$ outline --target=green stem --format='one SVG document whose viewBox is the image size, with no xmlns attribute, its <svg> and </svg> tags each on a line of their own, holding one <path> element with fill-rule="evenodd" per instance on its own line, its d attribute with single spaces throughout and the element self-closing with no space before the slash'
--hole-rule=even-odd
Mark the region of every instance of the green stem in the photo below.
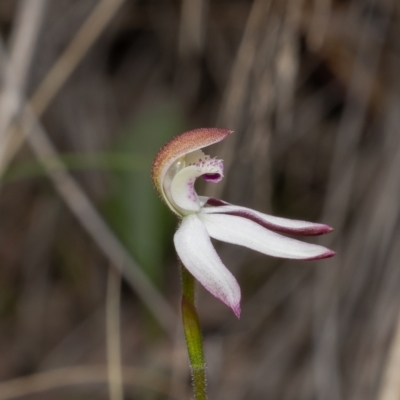
<svg viewBox="0 0 400 400">
<path fill-rule="evenodd" d="M 182 313 L 183 323 L 192 374 L 192 380 L 195 400 L 207 400 L 206 387 L 205 359 L 204 357 L 202 337 L 198 315 L 195 306 L 195 280 L 191 274 L 187 271 L 185 267 L 181 266 L 182 288 L 183 288 L 182 301 Z"/>
</svg>

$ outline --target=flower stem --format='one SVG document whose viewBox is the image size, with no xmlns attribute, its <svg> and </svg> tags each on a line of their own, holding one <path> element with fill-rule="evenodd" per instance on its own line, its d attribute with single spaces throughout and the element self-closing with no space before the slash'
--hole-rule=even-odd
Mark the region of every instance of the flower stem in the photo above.
<svg viewBox="0 0 400 400">
<path fill-rule="evenodd" d="M 195 306 L 195 280 L 191 274 L 187 271 L 185 267 L 181 266 L 182 286 L 183 290 L 181 308 L 182 306 L 182 313 L 183 323 L 186 341 L 192 373 L 192 380 L 195 400 L 207 400 L 206 387 L 205 359 L 204 357 L 202 336 L 200 326 L 198 315 Z"/>
</svg>

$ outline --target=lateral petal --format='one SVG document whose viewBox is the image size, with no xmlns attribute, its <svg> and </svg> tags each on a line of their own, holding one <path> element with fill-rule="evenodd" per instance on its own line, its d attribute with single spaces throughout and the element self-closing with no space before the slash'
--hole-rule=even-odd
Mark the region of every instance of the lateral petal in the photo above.
<svg viewBox="0 0 400 400">
<path fill-rule="evenodd" d="M 336 253 L 324 247 L 299 241 L 294 239 L 285 237 L 266 229 L 259 224 L 251 220 L 237 216 L 222 214 L 206 214 L 202 208 L 202 212 L 198 214 L 199 218 L 204 224 L 208 233 L 211 237 L 222 241 L 247 247 L 265 254 L 277 257 L 293 259 L 313 260 L 331 257 Z"/>
<path fill-rule="evenodd" d="M 219 257 L 212 244 L 208 233 L 205 227 L 196 214 L 192 214 L 183 218 L 181 224 L 174 237 L 174 242 L 176 250 L 181 261 L 191 274 L 212 294 L 230 307 L 239 319 L 240 314 L 240 288 L 235 278 L 225 266 Z"/>
<path fill-rule="evenodd" d="M 217 199 L 212 199 L 210 198 L 205 201 L 203 198 L 201 203 L 213 205 L 210 207 L 204 207 L 202 212 L 209 214 L 224 214 L 242 217 L 253 221 L 267 229 L 277 232 L 306 236 L 313 236 L 330 233 L 333 229 L 328 225 L 298 220 L 287 219 L 266 214 L 247 208 L 233 205 L 223 202 Z"/>
</svg>

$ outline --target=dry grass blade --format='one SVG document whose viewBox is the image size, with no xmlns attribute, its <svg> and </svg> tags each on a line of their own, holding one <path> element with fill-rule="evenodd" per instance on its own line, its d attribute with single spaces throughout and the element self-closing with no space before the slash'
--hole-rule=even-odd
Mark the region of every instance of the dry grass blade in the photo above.
<svg viewBox="0 0 400 400">
<path fill-rule="evenodd" d="M 356 359 L 355 369 L 357 378 L 376 391 L 380 384 L 380 396 L 390 396 L 393 391 L 397 392 L 396 399 L 400 389 L 394 376 L 397 360 L 398 333 L 396 333 L 399 308 L 399 289 L 400 277 L 398 265 L 400 247 L 397 234 L 400 211 L 398 205 L 400 193 L 400 186 L 398 175 L 400 164 L 400 144 L 398 132 L 399 117 L 398 112 L 399 98 L 396 92 L 391 100 L 387 113 L 384 130 L 387 144 L 381 151 L 381 159 L 385 161 L 380 164 L 379 175 L 371 189 L 371 194 L 365 202 L 364 207 L 360 210 L 359 219 L 350 233 L 346 260 L 343 268 L 352 272 L 347 276 L 347 280 L 353 279 L 352 290 L 348 295 L 346 301 L 346 308 L 342 318 L 347 332 L 355 331 L 352 327 L 354 315 L 359 312 L 367 297 L 372 297 L 374 306 L 362 326 L 356 328 L 362 332 L 371 331 L 372 335 L 361 335 L 359 346 L 359 358 L 363 353 L 372 352 L 366 363 Z M 352 389 L 352 398 L 364 398 L 363 387 L 354 383 Z M 379 373 L 386 362 L 386 370 L 381 383 Z M 372 286 L 381 288 L 369 294 L 366 289 Z M 388 350 L 388 345 L 394 332 L 392 343 Z"/>
<path fill-rule="evenodd" d="M 225 102 L 220 114 L 220 120 L 233 128 L 237 126 L 239 122 L 237 119 L 241 115 L 240 111 L 245 98 L 244 93 L 247 89 L 248 77 L 254 63 L 254 58 L 256 54 L 258 39 L 258 31 L 263 25 L 267 13 L 272 1 L 256 0 L 253 4 L 247 21 L 245 29 L 232 70 L 229 84 L 227 90 Z"/>
<path fill-rule="evenodd" d="M 31 105 L 36 115 L 41 116 L 60 89 L 77 66 L 86 54 L 89 49 L 98 38 L 110 21 L 115 15 L 125 0 L 101 0 L 84 23 L 66 49 L 54 65 L 45 78 L 36 90 L 30 100 Z"/>
<path fill-rule="evenodd" d="M 346 105 L 339 125 L 331 169 L 331 173 L 322 220 L 334 224 L 336 232 L 342 233 L 353 191 L 357 168 L 359 143 L 367 118 L 368 106 L 382 50 L 383 39 L 389 24 L 389 18 L 384 19 L 381 35 L 371 45 L 371 37 L 373 33 L 373 16 L 372 10 L 365 20 L 362 30 L 358 38 L 357 51 L 357 57 L 354 65 Z M 342 383 L 339 373 L 338 314 L 339 280 L 338 270 L 334 268 L 334 262 L 327 261 L 327 269 L 318 271 L 315 291 L 314 312 L 314 338 L 315 352 L 314 357 L 315 385 L 318 399 L 342 399 Z M 369 73 L 367 77 L 360 72 L 365 66 L 365 59 L 371 60 L 368 66 Z M 337 237 L 335 233 L 330 236 L 328 246 L 332 245 Z M 363 96 L 355 102 L 356 94 L 362 89 Z M 339 262 L 338 257 L 343 258 L 344 251 L 340 251 L 335 263 Z M 371 0 L 370 4 L 371 10 L 375 2 Z M 388 9 L 390 16 L 391 4 Z"/>
<path fill-rule="evenodd" d="M 72 367 L 59 369 L 14 379 L 0 383 L 0 400 L 10 400 L 33 394 L 36 394 L 55 389 L 70 386 L 93 384 L 106 384 L 108 378 L 106 365 L 88 365 L 86 366 Z M 124 385 L 136 387 L 143 387 L 160 393 L 169 396 L 169 389 L 168 391 L 169 380 L 164 376 L 138 368 L 124 365 L 122 377 Z"/>
<path fill-rule="evenodd" d="M 392 346 L 390 349 L 390 356 L 387 368 L 384 374 L 384 378 L 381 391 L 379 395 L 378 400 L 396 400 L 399 398 L 400 386 L 400 377 L 399 373 L 400 367 L 400 326 L 398 326 L 396 330 L 396 335 L 393 342 Z"/>
<path fill-rule="evenodd" d="M 33 94 L 30 99 L 30 103 L 36 115 L 40 118 L 56 95 L 72 73 L 82 60 L 90 48 L 99 37 L 124 2 L 124 0 L 101 0 L 84 23 L 72 40 L 69 45 L 61 55 Z M 21 146 L 24 141 L 24 136 L 14 127 L 9 127 L 7 134 L 8 141 L 2 148 L 3 154 L 0 160 L 0 175 L 4 170 Z M 28 7 L 34 7 L 43 9 L 44 0 L 33 1 L 26 3 Z M 30 36 L 23 35 L 23 40 L 32 40 L 36 38 L 32 31 Z M 40 18 L 31 18 L 30 20 L 36 22 L 40 27 Z M 25 53 L 18 50 L 18 54 L 32 55 L 31 51 Z M 25 15 L 39 16 L 39 12 L 31 13 Z M 26 48 L 22 43 L 17 47 Z M 9 120 L 13 118 L 13 113 L 10 113 Z M 19 103 L 15 110 L 23 106 Z M 18 77 L 14 76 L 13 80 L 17 80 Z M 33 46 L 28 47 L 32 50 Z M 9 126 L 6 124 L 5 129 Z M 27 61 L 23 64 L 27 65 Z"/>
<path fill-rule="evenodd" d="M 370 15 L 366 20 L 359 38 L 357 57 L 352 72 L 352 77 L 349 88 L 345 110 L 341 119 L 336 139 L 334 157 L 332 162 L 331 173 L 324 212 L 324 220 L 329 221 L 334 219 L 336 223 L 335 228 L 340 231 L 339 221 L 343 223 L 344 214 L 347 208 L 354 177 L 354 170 L 357 160 L 355 156 L 367 117 L 368 106 L 382 51 L 383 40 L 390 21 L 390 11 L 392 7 L 392 0 L 388 4 L 388 15 L 382 23 L 380 36 L 371 44 L 371 38 L 374 32 L 372 10 Z M 363 73 L 366 59 L 370 60 L 367 75 Z M 356 102 L 354 101 L 361 90 L 363 96 Z M 370 1 L 372 7 L 375 1 Z M 333 240 L 334 234 L 329 238 Z"/>
<path fill-rule="evenodd" d="M 10 40 L 10 53 L 12 69 L 12 73 L 15 79 L 21 84 L 20 89 L 22 90 L 27 78 L 31 65 L 32 60 L 36 49 L 38 35 L 42 24 L 48 1 L 49 0 L 22 0 L 19 4 L 19 8 L 14 28 Z"/>
<path fill-rule="evenodd" d="M 389 348 L 389 353 L 387 362 L 386 367 L 384 371 L 379 395 L 378 396 L 378 400 L 398 400 L 400 396 L 400 326 L 400 315 L 397 315 L 398 320 L 393 339 L 391 344 Z M 398 256 L 394 261 L 397 268 L 398 266 Z M 398 255 L 398 250 L 396 256 Z"/>
<path fill-rule="evenodd" d="M 10 48 L 10 63 L 5 65 L 4 86 L 1 93 L 0 102 L 0 170 L 4 170 L 4 166 L 9 158 L 9 145 L 13 138 L 14 130 L 10 126 L 20 109 L 21 105 L 16 94 L 21 91 L 23 92 L 26 84 L 28 72 L 30 68 L 45 8 L 47 0 L 25 0 L 20 3 L 15 26 L 12 32 Z"/>
<path fill-rule="evenodd" d="M 124 396 L 123 393 L 122 376 L 120 330 L 120 308 L 121 286 L 121 276 L 111 265 L 109 269 L 107 289 L 106 308 L 106 331 L 107 353 L 108 375 L 108 380 L 110 400 L 123 400 Z"/>
<path fill-rule="evenodd" d="M 256 59 L 257 47 L 259 36 L 259 30 L 262 28 L 271 5 L 272 0 L 256 0 L 252 5 L 238 51 L 231 71 L 228 85 L 225 94 L 225 99 L 219 113 L 218 123 L 226 126 L 232 129 L 238 129 L 241 121 L 243 103 L 246 98 L 246 93 L 249 81 L 249 77 Z M 224 162 L 226 171 L 228 171 L 233 160 L 233 156 L 235 144 L 235 140 L 238 140 L 238 135 L 232 137 L 229 141 L 222 143 L 219 153 Z M 218 197 L 224 188 L 224 180 L 219 185 L 209 188 L 207 194 L 213 197 Z"/>
</svg>

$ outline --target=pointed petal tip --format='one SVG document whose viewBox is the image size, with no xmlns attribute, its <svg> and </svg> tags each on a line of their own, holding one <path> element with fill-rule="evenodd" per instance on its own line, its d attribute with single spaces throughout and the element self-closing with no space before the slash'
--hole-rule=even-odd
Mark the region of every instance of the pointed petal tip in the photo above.
<svg viewBox="0 0 400 400">
<path fill-rule="evenodd" d="M 317 236 L 331 233 L 334 229 L 328 225 L 324 224 L 312 224 L 315 226 L 311 226 L 308 228 L 304 229 L 303 233 L 299 231 L 299 234 L 302 234 L 308 236 Z"/>
<path fill-rule="evenodd" d="M 310 258 L 305 259 L 306 261 L 310 261 L 323 259 L 330 258 L 336 255 L 336 252 L 331 250 L 327 249 L 327 251 L 317 256 Z"/>
<path fill-rule="evenodd" d="M 336 252 L 334 251 L 330 250 L 325 254 L 325 258 L 330 258 L 336 255 Z"/>
<path fill-rule="evenodd" d="M 238 283 L 235 278 L 225 266 L 219 257 L 212 243 L 205 227 L 199 218 L 197 214 L 192 214 L 183 218 L 180 226 L 174 236 L 174 243 L 179 258 L 181 262 L 200 284 L 214 296 L 232 309 L 238 319 L 240 315 L 240 288 Z"/>
<path fill-rule="evenodd" d="M 330 227 L 329 225 L 321 224 L 321 234 L 326 234 L 330 233 L 334 231 L 334 228 Z"/>
<path fill-rule="evenodd" d="M 233 311 L 235 315 L 238 319 L 240 319 L 241 311 L 240 303 L 237 304 L 230 307 Z"/>
<path fill-rule="evenodd" d="M 309 226 L 301 228 L 297 227 L 280 227 L 279 225 L 275 226 L 269 226 L 266 228 L 277 232 L 290 234 L 294 235 L 309 236 L 316 236 L 323 235 L 331 233 L 334 229 L 327 225 L 323 224 L 319 224 L 309 223 Z"/>
</svg>

